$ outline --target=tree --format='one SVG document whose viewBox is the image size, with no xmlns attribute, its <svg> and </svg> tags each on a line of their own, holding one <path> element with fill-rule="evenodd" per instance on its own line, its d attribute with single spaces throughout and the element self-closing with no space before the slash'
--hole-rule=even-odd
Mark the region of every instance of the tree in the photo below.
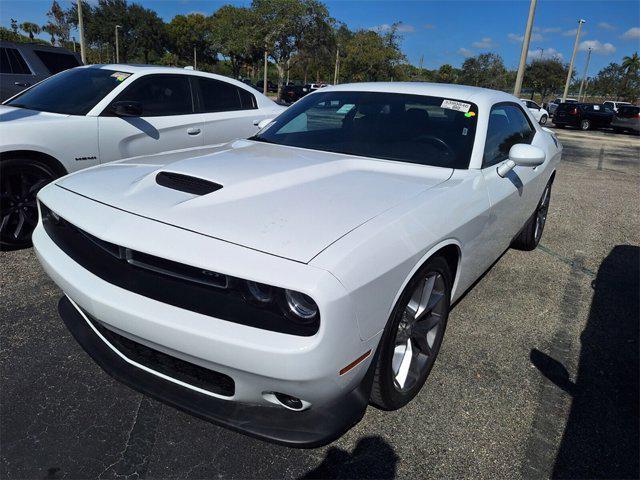
<svg viewBox="0 0 640 480">
<path fill-rule="evenodd" d="M 46 26 L 48 30 L 42 29 L 49 33 L 52 37 L 56 36 L 61 45 L 70 40 L 70 24 L 66 11 L 61 8 L 57 0 L 53 0 L 51 8 L 46 15 L 49 20 Z"/>
<path fill-rule="evenodd" d="M 532 90 L 532 96 L 536 93 L 540 93 L 543 103 L 548 94 L 558 91 L 562 88 L 566 80 L 568 70 L 567 66 L 562 64 L 559 59 L 554 58 L 550 59 L 536 59 L 526 66 L 524 78 L 524 86 Z"/>
<path fill-rule="evenodd" d="M 214 40 L 223 56 L 229 59 L 233 77 L 238 79 L 242 67 L 246 64 L 252 64 L 260 59 L 261 55 L 260 42 L 255 33 L 255 26 L 257 22 L 256 15 L 251 9 L 229 5 L 225 5 L 215 12 L 212 19 L 212 32 Z"/>
<path fill-rule="evenodd" d="M 356 31 L 347 44 L 345 50 L 346 55 L 341 68 L 341 74 L 351 81 L 377 81 L 397 79 L 403 74 L 399 66 L 406 60 L 399 47 L 399 38 L 394 27 L 387 33 L 381 36 L 377 31 L 365 30 Z"/>
<path fill-rule="evenodd" d="M 458 79 L 458 71 L 453 67 L 449 64 L 443 64 L 439 69 L 436 75 L 436 81 L 439 83 L 456 83 Z"/>
<path fill-rule="evenodd" d="M 461 69 L 460 81 L 464 84 L 495 89 L 503 89 L 507 86 L 505 81 L 507 72 L 501 56 L 494 53 L 484 53 L 474 57 L 470 57 L 465 60 Z"/>
<path fill-rule="evenodd" d="M 625 74 L 630 75 L 637 74 L 640 69 L 640 58 L 636 52 L 631 55 L 632 56 L 627 56 L 623 57 L 622 61 L 622 65 L 621 65 L 625 72 Z"/>
<path fill-rule="evenodd" d="M 157 57 L 161 57 L 164 53 L 167 35 L 163 20 L 152 10 L 148 9 L 136 4 L 132 4 L 128 9 L 128 16 L 133 26 L 130 33 L 130 36 L 132 44 L 131 49 L 137 53 L 141 53 L 145 64 L 149 64 L 150 54 L 154 53 Z"/>
<path fill-rule="evenodd" d="M 55 45 L 55 38 L 57 31 L 56 26 L 51 23 L 47 23 L 41 27 L 42 31 L 49 34 L 50 36 L 50 41 L 51 45 Z"/>
<path fill-rule="evenodd" d="M 21 29 L 26 33 L 27 33 L 30 39 L 33 40 L 35 35 L 40 33 L 42 28 L 38 25 L 34 23 L 30 22 L 23 22 L 20 26 Z"/>
<path fill-rule="evenodd" d="M 618 99 L 622 96 L 623 90 L 623 84 L 624 70 L 622 66 L 616 63 L 611 63 L 598 72 L 591 85 L 591 91 L 607 97 L 614 97 Z"/>
<path fill-rule="evenodd" d="M 170 50 L 180 58 L 181 62 L 192 64 L 194 47 L 197 53 L 198 63 L 204 63 L 213 64 L 217 62 L 217 45 L 212 32 L 212 19 L 199 13 L 193 13 L 186 15 L 176 15 L 167 26 L 168 34 L 170 41 Z"/>
<path fill-rule="evenodd" d="M 278 98 L 281 98 L 284 79 L 291 66 L 292 56 L 297 53 L 302 45 L 305 30 L 314 28 L 323 22 L 330 23 L 327 7 L 316 0 L 253 0 L 252 8 L 260 20 L 258 29 L 260 36 L 269 55 L 274 60 L 278 75 Z"/>
</svg>

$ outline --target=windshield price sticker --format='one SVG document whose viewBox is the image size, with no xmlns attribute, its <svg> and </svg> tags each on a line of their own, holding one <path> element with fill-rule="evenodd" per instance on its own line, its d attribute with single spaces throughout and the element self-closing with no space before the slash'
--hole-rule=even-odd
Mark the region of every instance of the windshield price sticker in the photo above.
<svg viewBox="0 0 640 480">
<path fill-rule="evenodd" d="M 131 75 L 131 74 L 123 72 L 115 72 L 110 76 L 116 78 L 117 80 L 121 82 L 123 81 Z"/>
<path fill-rule="evenodd" d="M 449 100 L 443 100 L 442 105 L 441 103 L 441 108 L 444 108 L 461 112 L 466 113 L 470 110 L 471 104 L 466 103 L 457 101 Z"/>
</svg>

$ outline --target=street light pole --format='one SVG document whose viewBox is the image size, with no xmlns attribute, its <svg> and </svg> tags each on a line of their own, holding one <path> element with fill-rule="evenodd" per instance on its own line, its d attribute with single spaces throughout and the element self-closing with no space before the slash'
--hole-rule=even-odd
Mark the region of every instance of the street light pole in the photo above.
<svg viewBox="0 0 640 480">
<path fill-rule="evenodd" d="M 577 51 L 582 25 L 587 21 L 581 18 L 578 22 L 578 26 L 571 59 L 562 99 L 561 101 L 565 102 L 568 92 L 572 75 L 575 58 Z"/>
<path fill-rule="evenodd" d="M 78 25 L 79 34 L 80 40 L 80 45 L 81 59 L 84 65 L 87 60 L 86 57 L 86 49 L 85 40 L 83 19 L 82 6 L 82 0 L 77 0 Z M 75 40 L 74 42 L 74 52 L 75 50 Z"/>
<path fill-rule="evenodd" d="M 120 63 L 119 58 L 119 42 L 118 29 L 123 27 L 119 26 L 121 25 L 116 25 L 115 28 L 115 39 L 116 59 L 116 63 Z"/>
<path fill-rule="evenodd" d="M 589 66 L 590 58 L 592 50 L 593 49 L 589 48 L 585 67 L 582 80 L 580 86 L 578 97 L 578 101 L 582 100 L 581 99 L 581 96 L 583 92 L 583 88 L 584 88 Z M 586 97 L 586 93 L 585 91 L 585 95 Z"/>
<path fill-rule="evenodd" d="M 514 90 L 514 96 L 519 97 L 521 92 L 521 90 L 529 47 L 535 12 L 537 0 L 531 0 L 530 5 L 529 13 L 524 36 L 519 66 L 518 68 Z"/>
<path fill-rule="evenodd" d="M 339 60 L 339 45 L 336 49 L 335 69 L 334 70 L 334 79 L 333 83 L 335 86 L 338 82 L 338 78 Z"/>
<path fill-rule="evenodd" d="M 268 57 L 267 46 L 265 43 L 264 59 L 264 63 L 263 82 L 263 94 L 267 96 L 267 92 L 268 66 Z"/>
</svg>

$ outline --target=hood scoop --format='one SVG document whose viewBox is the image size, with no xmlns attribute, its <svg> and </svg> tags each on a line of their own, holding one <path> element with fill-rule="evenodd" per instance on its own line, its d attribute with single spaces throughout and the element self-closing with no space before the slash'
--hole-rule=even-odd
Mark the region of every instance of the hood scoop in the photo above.
<svg viewBox="0 0 640 480">
<path fill-rule="evenodd" d="M 156 183 L 164 187 L 200 196 L 208 194 L 223 188 L 222 185 L 200 178 L 176 173 L 170 172 L 161 172 L 156 175 Z"/>
</svg>

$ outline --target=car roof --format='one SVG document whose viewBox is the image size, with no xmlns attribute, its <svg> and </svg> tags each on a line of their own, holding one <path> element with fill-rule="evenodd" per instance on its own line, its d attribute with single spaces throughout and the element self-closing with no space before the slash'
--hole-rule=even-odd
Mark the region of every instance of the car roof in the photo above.
<svg viewBox="0 0 640 480">
<path fill-rule="evenodd" d="M 467 101 L 475 103 L 479 106 L 489 107 L 495 103 L 504 101 L 508 101 L 520 104 L 520 100 L 516 97 L 510 94 L 504 92 L 478 87 L 454 84 L 419 82 L 366 82 L 362 83 L 341 84 L 333 86 L 328 86 L 311 94 L 316 95 L 323 92 L 332 91 L 342 91 L 392 93 L 399 93 L 428 96 L 441 97 L 454 100 Z"/>
</svg>

